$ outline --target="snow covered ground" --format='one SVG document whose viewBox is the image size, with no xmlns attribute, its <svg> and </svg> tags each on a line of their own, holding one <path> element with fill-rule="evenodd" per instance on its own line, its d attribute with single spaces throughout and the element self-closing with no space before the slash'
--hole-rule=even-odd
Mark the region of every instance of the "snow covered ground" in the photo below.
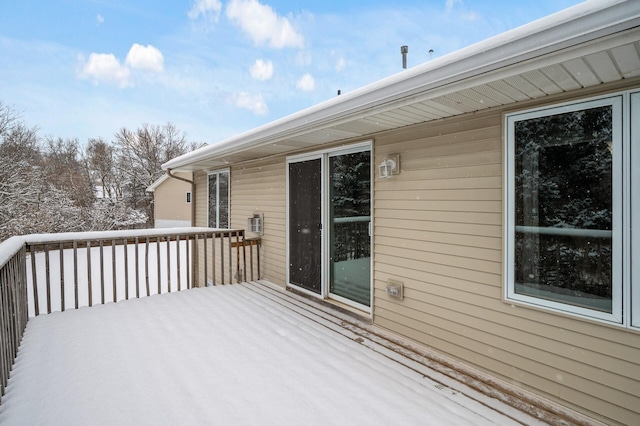
<svg viewBox="0 0 640 426">
<path fill-rule="evenodd" d="M 367 346 L 361 338 L 307 307 L 293 305 L 285 292 L 260 284 L 250 283 L 202 288 L 44 315 L 30 319 L 0 410 L 0 424 L 7 425 L 150 425 L 243 424 L 264 425 L 316 424 L 421 425 L 509 425 L 518 423 L 493 408 L 439 383 Z M 525 415 L 509 415 L 526 424 L 536 423 Z"/>
</svg>

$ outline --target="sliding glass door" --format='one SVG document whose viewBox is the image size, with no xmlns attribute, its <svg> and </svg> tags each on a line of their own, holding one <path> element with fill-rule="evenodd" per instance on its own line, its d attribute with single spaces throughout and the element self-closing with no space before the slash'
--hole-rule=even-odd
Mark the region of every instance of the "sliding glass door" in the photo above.
<svg viewBox="0 0 640 426">
<path fill-rule="evenodd" d="M 371 218 L 371 174 L 370 151 L 329 156 L 329 188 L 330 192 L 329 213 L 330 232 L 329 257 L 329 290 L 332 295 L 343 297 L 366 306 L 370 306 L 371 258 L 370 228 Z"/>
<path fill-rule="evenodd" d="M 330 297 L 358 307 L 370 307 L 371 289 L 371 157 L 370 144 L 361 144 L 351 148 L 324 152 L 288 160 L 288 228 L 289 284 L 324 297 Z"/>
</svg>

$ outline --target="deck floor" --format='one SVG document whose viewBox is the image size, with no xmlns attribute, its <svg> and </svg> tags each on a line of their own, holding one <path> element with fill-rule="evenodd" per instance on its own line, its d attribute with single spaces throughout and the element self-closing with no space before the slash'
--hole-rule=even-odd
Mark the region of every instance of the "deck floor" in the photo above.
<svg viewBox="0 0 640 426">
<path fill-rule="evenodd" d="M 30 320 L 0 409 L 0 425 L 127 425 L 224 424 L 285 425 L 289 424 L 482 425 L 540 424 L 536 420 L 496 401 L 470 397 L 420 371 L 356 332 L 330 311 L 265 282 L 202 288 L 40 316 Z"/>
</svg>

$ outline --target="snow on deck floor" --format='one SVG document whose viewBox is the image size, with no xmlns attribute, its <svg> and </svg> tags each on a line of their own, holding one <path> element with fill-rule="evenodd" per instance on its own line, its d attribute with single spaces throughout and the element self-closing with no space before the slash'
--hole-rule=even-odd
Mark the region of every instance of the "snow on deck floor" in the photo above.
<svg viewBox="0 0 640 426">
<path fill-rule="evenodd" d="M 442 387 L 418 373 L 328 328 L 319 321 L 303 316 L 260 292 L 258 288 L 249 284 L 202 288 L 30 318 L 0 411 L 0 424 L 7 425 L 143 425 L 251 424 L 258 425 L 320 424 L 453 425 L 503 425 L 516 424 L 513 420 L 461 394 Z"/>
</svg>

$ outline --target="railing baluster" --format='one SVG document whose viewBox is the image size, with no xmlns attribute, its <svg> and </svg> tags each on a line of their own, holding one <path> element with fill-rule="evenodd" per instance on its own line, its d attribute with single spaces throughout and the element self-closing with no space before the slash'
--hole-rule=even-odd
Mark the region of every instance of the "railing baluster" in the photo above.
<svg viewBox="0 0 640 426">
<path fill-rule="evenodd" d="M 190 257 L 191 252 L 190 249 L 191 242 L 191 238 L 189 234 L 187 234 L 185 240 L 185 245 L 186 257 L 185 261 L 186 265 L 186 281 L 187 289 L 192 289 L 191 274 L 190 276 L 191 269 L 191 265 L 193 261 L 192 257 Z"/>
<path fill-rule="evenodd" d="M 103 250 L 104 240 L 100 239 L 99 244 L 100 260 L 101 292 L 101 303 L 105 305 L 105 284 L 104 259 L 104 255 Z"/>
<path fill-rule="evenodd" d="M 176 235 L 176 248 L 177 270 L 177 287 L 178 291 L 181 291 L 181 270 L 180 266 L 181 262 L 180 251 L 180 234 Z"/>
<path fill-rule="evenodd" d="M 168 291 L 170 294 L 171 290 L 171 269 L 170 265 L 171 263 L 170 259 L 171 259 L 170 253 L 170 249 L 171 239 L 169 235 L 166 236 L 167 240 L 166 250 L 167 252 L 167 281 Z"/>
<path fill-rule="evenodd" d="M 220 283 L 223 284 L 225 283 L 224 274 L 224 245 L 225 233 L 221 231 L 220 236 L 220 256 L 221 264 L 220 262 L 221 274 L 221 279 Z"/>
<path fill-rule="evenodd" d="M 0 340 L 2 343 L 2 359 L 1 357 L 2 380 L 1 385 L 3 394 L 9 377 L 11 368 L 13 348 L 9 330 L 10 320 L 8 309 L 9 300 L 7 287 L 10 279 L 8 271 L 3 269 L 0 274 L 0 324 Z"/>
<path fill-rule="evenodd" d="M 243 264 L 243 276 L 244 280 L 242 281 L 246 281 L 247 275 L 248 277 L 247 271 L 246 252 L 245 240 L 244 231 L 242 234 L 242 238 Z"/>
<path fill-rule="evenodd" d="M 87 265 L 88 287 L 88 306 L 92 307 L 93 303 L 92 291 L 92 287 L 91 256 L 91 241 L 87 241 L 86 245 L 87 253 Z"/>
<path fill-rule="evenodd" d="M 116 303 L 117 301 L 117 294 L 116 275 L 117 271 L 116 264 L 116 241 L 114 238 L 111 242 L 112 246 L 112 275 L 113 297 L 113 302 Z"/>
<path fill-rule="evenodd" d="M 243 234 L 242 243 L 243 259 L 244 263 L 242 269 L 240 262 L 240 234 L 239 230 L 236 235 L 236 242 L 237 248 L 236 252 L 237 266 L 237 284 L 244 280 L 241 275 L 246 274 L 246 259 L 245 255 L 246 255 L 244 243 L 244 236 Z"/>
<path fill-rule="evenodd" d="M 249 263 L 251 266 L 251 281 L 253 281 L 253 240 L 249 240 Z M 245 254 L 245 263 L 247 259 L 246 255 Z"/>
<path fill-rule="evenodd" d="M 36 258 L 35 247 L 32 243 L 29 246 L 32 270 L 32 280 L 34 303 L 34 312 L 36 316 L 39 315 L 39 302 L 37 280 Z"/>
<path fill-rule="evenodd" d="M 261 278 L 260 259 L 260 248 L 261 242 L 259 239 L 256 243 L 257 263 L 257 277 L 259 281 Z"/>
<path fill-rule="evenodd" d="M 150 297 L 150 293 L 149 272 L 149 238 L 147 235 L 145 242 L 145 275 L 146 291 L 146 295 Z"/>
<path fill-rule="evenodd" d="M 140 298 L 139 291 L 139 241 L 139 237 L 135 237 L 134 241 L 135 247 L 135 272 L 136 294 L 136 298 Z"/>
<path fill-rule="evenodd" d="M 62 242 L 59 242 L 59 257 L 60 263 L 59 261 L 60 269 L 60 301 L 61 311 L 64 312 L 65 310 L 65 287 L 64 256 L 64 247 Z"/>
<path fill-rule="evenodd" d="M 157 235 L 156 240 L 156 247 L 157 263 L 156 261 L 157 267 L 157 276 L 158 294 L 162 294 L 161 285 L 161 263 L 160 259 L 161 255 L 160 245 L 161 237 Z"/>
<path fill-rule="evenodd" d="M 44 245 L 45 267 L 45 271 L 46 293 L 47 309 L 47 313 L 51 313 L 51 293 L 50 272 L 51 274 L 50 267 L 50 262 L 49 249 L 47 244 Z"/>
<path fill-rule="evenodd" d="M 228 256 L 229 276 L 229 284 L 233 284 L 233 276 L 232 272 L 233 268 L 232 259 L 232 232 L 228 232 L 227 244 L 228 246 Z"/>
<path fill-rule="evenodd" d="M 212 242 L 212 255 L 211 259 L 212 269 L 212 281 L 213 285 L 216 285 L 217 280 L 216 279 L 216 264 L 215 260 L 216 256 L 216 248 L 215 243 L 218 236 L 218 232 L 212 232 L 211 236 Z"/>
<path fill-rule="evenodd" d="M 208 266 L 207 245 L 207 235 L 208 234 L 204 233 L 203 241 L 204 251 L 204 286 L 206 287 L 208 284 Z"/>
<path fill-rule="evenodd" d="M 125 273 L 125 299 L 129 301 L 129 278 L 128 257 L 128 240 L 125 238 L 123 241 L 123 245 Z"/>
<path fill-rule="evenodd" d="M 77 241 L 73 241 L 73 254 L 74 276 L 74 289 L 75 305 L 75 309 L 78 309 L 79 305 L 79 300 L 78 277 L 78 261 L 77 250 L 78 246 Z"/>
</svg>

